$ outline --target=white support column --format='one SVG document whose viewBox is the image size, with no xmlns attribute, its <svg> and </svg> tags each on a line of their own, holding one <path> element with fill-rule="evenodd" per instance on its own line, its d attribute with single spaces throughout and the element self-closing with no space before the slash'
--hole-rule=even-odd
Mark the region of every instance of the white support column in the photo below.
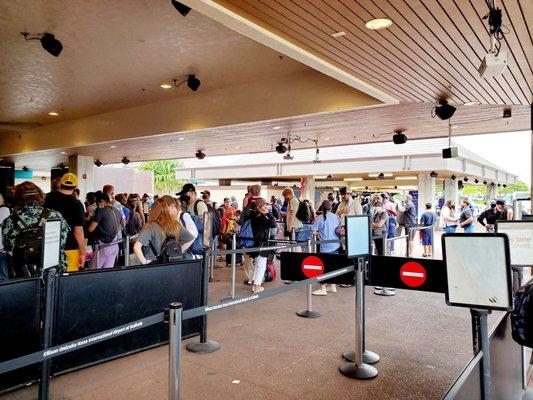
<svg viewBox="0 0 533 400">
<path fill-rule="evenodd" d="M 487 182 L 486 189 L 487 205 L 489 204 L 491 200 L 496 198 L 496 185 L 491 185 L 490 181 L 488 184 Z"/>
<path fill-rule="evenodd" d="M 435 178 L 430 177 L 429 174 L 418 174 L 418 220 L 421 216 L 425 209 L 425 203 L 431 203 L 434 210 L 435 204 Z"/>
<path fill-rule="evenodd" d="M 445 201 L 452 200 L 455 202 L 456 206 L 457 208 L 459 204 L 459 194 L 458 183 L 457 179 L 453 180 L 450 178 L 445 178 L 444 181 L 444 197 Z"/>
<path fill-rule="evenodd" d="M 70 155 L 68 158 L 69 173 L 70 172 L 74 173 L 78 179 L 78 187 L 80 190 L 80 199 L 85 199 L 86 194 L 91 191 L 93 191 L 93 172 L 94 162 L 93 157 L 89 156 Z"/>
<path fill-rule="evenodd" d="M 309 177 L 305 177 L 303 178 L 305 187 L 301 197 L 301 200 L 308 199 L 315 208 L 315 181 L 314 177 L 310 176 Z"/>
</svg>

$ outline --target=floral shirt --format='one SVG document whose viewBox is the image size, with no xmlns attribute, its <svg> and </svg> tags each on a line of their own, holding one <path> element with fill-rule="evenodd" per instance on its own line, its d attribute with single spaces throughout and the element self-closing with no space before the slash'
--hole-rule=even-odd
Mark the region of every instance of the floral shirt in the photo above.
<svg viewBox="0 0 533 400">
<path fill-rule="evenodd" d="M 12 252 L 18 236 L 21 232 L 21 228 L 17 225 L 13 213 L 3 221 L 2 228 L 2 235 L 4 248 L 8 252 Z M 43 206 L 36 204 L 30 204 L 23 207 L 18 213 L 19 217 L 27 227 L 31 228 L 38 224 L 41 215 L 43 210 Z M 64 270 L 66 266 L 66 257 L 64 251 L 67 238 L 70 228 L 66 221 L 58 211 L 50 210 L 50 214 L 48 219 L 57 219 L 61 221 L 60 248 L 60 270 Z"/>
</svg>

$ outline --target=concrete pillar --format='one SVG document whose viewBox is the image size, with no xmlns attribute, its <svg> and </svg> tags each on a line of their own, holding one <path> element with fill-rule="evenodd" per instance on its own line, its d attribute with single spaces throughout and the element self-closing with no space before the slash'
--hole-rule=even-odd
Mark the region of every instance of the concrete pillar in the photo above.
<svg viewBox="0 0 533 400">
<path fill-rule="evenodd" d="M 456 205 L 456 209 L 458 209 L 459 201 L 459 194 L 458 183 L 457 179 L 453 180 L 450 178 L 444 178 L 444 197 L 445 201 L 452 200 L 454 201 Z"/>
<path fill-rule="evenodd" d="M 303 191 L 301 196 L 301 200 L 308 199 L 315 208 L 315 181 L 314 177 L 310 176 L 312 177 L 306 177 L 302 178 L 302 182 L 304 185 L 304 191 Z"/>
<path fill-rule="evenodd" d="M 486 192 L 487 204 L 489 204 L 491 200 L 496 198 L 496 185 L 491 185 L 489 181 L 486 186 Z"/>
<path fill-rule="evenodd" d="M 94 162 L 93 157 L 89 156 L 70 155 L 68 158 L 68 163 L 69 171 L 75 174 L 78 178 L 78 187 L 80 190 L 80 198 L 81 200 L 85 199 L 87 192 L 93 191 L 93 170 Z"/>
<path fill-rule="evenodd" d="M 418 218 L 420 219 L 421 215 L 425 210 L 425 203 L 431 203 L 434 211 L 435 205 L 435 183 L 436 179 L 429 176 L 429 174 L 418 174 Z"/>
</svg>

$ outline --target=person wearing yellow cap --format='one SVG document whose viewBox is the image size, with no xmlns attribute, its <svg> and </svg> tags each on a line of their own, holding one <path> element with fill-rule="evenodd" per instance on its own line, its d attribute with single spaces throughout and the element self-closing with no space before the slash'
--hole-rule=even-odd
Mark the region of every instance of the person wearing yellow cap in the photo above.
<svg viewBox="0 0 533 400">
<path fill-rule="evenodd" d="M 83 228 L 84 218 L 84 213 L 83 204 L 71 195 L 78 184 L 78 180 L 76 175 L 70 172 L 65 174 L 61 177 L 59 190 L 48 193 L 45 200 L 44 207 L 60 212 L 67 222 L 71 229 L 68 235 L 65 250 L 67 261 L 67 272 L 77 271 L 84 266 L 85 258 L 85 240 Z"/>
</svg>

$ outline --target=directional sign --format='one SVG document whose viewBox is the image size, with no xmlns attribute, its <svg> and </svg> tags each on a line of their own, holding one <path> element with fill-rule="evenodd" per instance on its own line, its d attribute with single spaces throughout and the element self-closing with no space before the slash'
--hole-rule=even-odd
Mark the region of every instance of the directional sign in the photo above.
<svg viewBox="0 0 533 400">
<path fill-rule="evenodd" d="M 312 278 L 323 274 L 325 270 L 325 266 L 323 261 L 319 258 L 315 256 L 309 256 L 304 258 L 301 265 L 303 274 L 308 278 Z"/>
<path fill-rule="evenodd" d="M 401 267 L 400 272 L 400 278 L 404 284 L 410 287 L 414 287 L 415 288 L 423 285 L 427 278 L 427 274 L 425 268 L 421 264 L 411 261 L 406 263 Z"/>
</svg>

